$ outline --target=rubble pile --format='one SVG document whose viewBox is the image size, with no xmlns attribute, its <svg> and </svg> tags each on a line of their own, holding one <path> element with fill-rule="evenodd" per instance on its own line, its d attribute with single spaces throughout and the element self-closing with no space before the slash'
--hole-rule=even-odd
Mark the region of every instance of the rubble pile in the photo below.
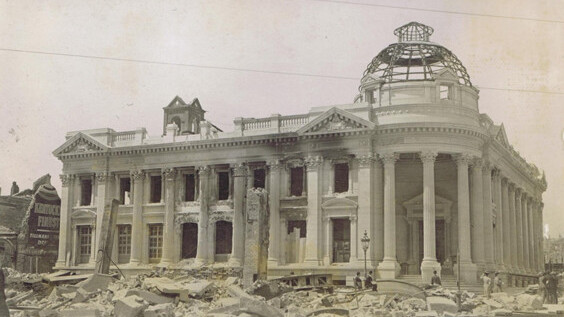
<svg viewBox="0 0 564 317">
<path fill-rule="evenodd" d="M 370 290 L 357 290 L 351 287 L 339 286 L 328 288 L 295 289 L 279 281 L 257 281 L 245 290 L 241 285 L 239 272 L 226 269 L 220 272 L 204 268 L 200 270 L 157 271 L 125 278 L 116 274 L 112 275 L 94 274 L 85 278 L 81 275 L 72 275 L 68 272 L 60 272 L 47 275 L 23 274 L 6 268 L 6 302 L 10 310 L 10 316 L 23 317 L 31 316 L 48 317 L 70 316 L 169 317 L 193 316 L 228 317 L 232 316 L 247 317 L 252 316 L 277 317 L 294 316 L 298 317 L 315 316 L 391 316 L 396 317 L 423 316 L 502 316 L 517 312 L 558 312 L 563 310 L 558 304 L 543 308 L 542 297 L 537 294 L 535 287 L 530 287 L 524 292 L 514 296 L 506 293 L 492 293 L 490 299 L 464 290 L 458 295 L 457 291 L 439 287 L 424 290 L 424 296 L 398 293 L 381 293 Z M 461 300 L 459 313 L 458 296 Z"/>
</svg>

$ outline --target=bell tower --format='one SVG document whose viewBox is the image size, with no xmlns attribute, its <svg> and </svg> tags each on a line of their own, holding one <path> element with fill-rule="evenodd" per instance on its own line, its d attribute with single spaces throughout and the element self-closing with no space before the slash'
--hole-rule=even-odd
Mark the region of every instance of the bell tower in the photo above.
<svg viewBox="0 0 564 317">
<path fill-rule="evenodd" d="M 163 108 L 164 112 L 163 129 L 163 135 L 166 135 L 167 125 L 174 123 L 178 129 L 176 135 L 196 134 L 200 132 L 200 122 L 204 120 L 205 109 L 203 110 L 198 99 L 197 98 L 193 99 L 191 103 L 187 104 L 177 95 L 167 106 Z"/>
</svg>

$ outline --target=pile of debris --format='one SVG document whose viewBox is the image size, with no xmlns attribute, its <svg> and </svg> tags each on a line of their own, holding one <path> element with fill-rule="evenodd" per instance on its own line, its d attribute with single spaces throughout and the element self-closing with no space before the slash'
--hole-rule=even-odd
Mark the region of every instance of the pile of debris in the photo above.
<svg viewBox="0 0 564 317">
<path fill-rule="evenodd" d="M 560 307 L 543 307 L 541 298 L 532 287 L 524 293 L 514 296 L 503 293 L 493 293 L 490 299 L 465 291 L 460 293 L 444 288 L 431 288 L 418 295 L 394 292 L 359 290 L 343 286 L 313 288 L 305 290 L 293 288 L 278 280 L 256 282 L 245 290 L 240 284 L 239 273 L 227 270 L 220 274 L 204 267 L 200 270 L 157 271 L 125 278 L 116 274 L 73 275 L 64 271 L 46 275 L 22 274 L 5 268 L 6 280 L 6 302 L 10 310 L 10 316 L 38 316 L 43 317 L 76 316 L 162 317 L 197 316 L 227 317 L 232 316 L 257 316 L 272 317 L 295 316 L 406 316 L 492 316 L 509 315 L 513 312 L 559 312 Z M 461 313 L 456 302 L 460 296 Z"/>
</svg>

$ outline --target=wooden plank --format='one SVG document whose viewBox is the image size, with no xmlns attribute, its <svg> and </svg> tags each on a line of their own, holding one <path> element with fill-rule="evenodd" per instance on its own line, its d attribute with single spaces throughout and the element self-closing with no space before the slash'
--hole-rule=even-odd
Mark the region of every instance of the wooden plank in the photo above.
<svg viewBox="0 0 564 317">
<path fill-rule="evenodd" d="M 119 200 L 113 199 L 110 206 L 106 205 L 102 219 L 99 242 L 99 248 L 96 254 L 96 268 L 95 272 L 99 274 L 108 274 L 111 261 L 111 256 L 113 247 L 114 235 L 117 223 L 117 219 Z"/>
</svg>

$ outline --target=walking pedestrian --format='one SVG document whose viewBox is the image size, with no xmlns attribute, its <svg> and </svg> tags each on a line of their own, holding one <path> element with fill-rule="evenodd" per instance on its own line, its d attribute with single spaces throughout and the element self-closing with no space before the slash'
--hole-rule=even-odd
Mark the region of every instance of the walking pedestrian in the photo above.
<svg viewBox="0 0 564 317">
<path fill-rule="evenodd" d="M 486 298 L 490 298 L 491 296 L 491 279 L 488 272 L 484 272 L 481 278 L 483 282 L 483 289 L 484 295 Z"/>
</svg>

